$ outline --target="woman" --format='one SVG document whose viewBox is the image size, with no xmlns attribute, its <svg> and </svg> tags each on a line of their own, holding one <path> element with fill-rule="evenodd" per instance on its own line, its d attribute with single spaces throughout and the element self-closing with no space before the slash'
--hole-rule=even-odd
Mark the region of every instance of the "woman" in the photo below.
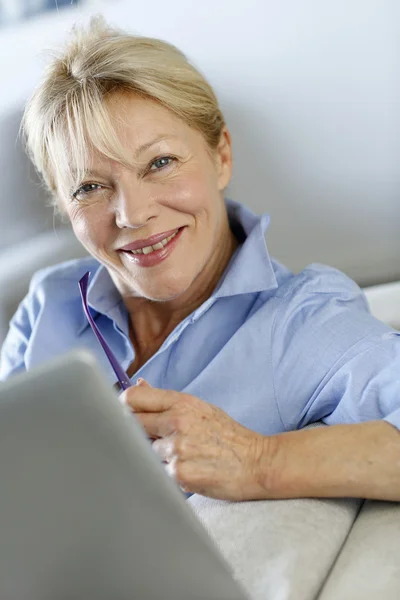
<svg viewBox="0 0 400 600">
<path fill-rule="evenodd" d="M 400 501 L 400 335 L 372 317 L 357 285 L 335 269 L 313 264 L 296 276 L 268 255 L 264 239 L 268 218 L 254 215 L 242 205 L 223 198 L 232 173 L 231 139 L 214 94 L 205 80 L 177 49 L 161 41 L 125 35 L 107 28 L 99 19 L 85 32 L 78 32 L 61 57 L 56 58 L 26 109 L 24 124 L 28 148 L 34 162 L 90 257 L 40 271 L 33 279 L 29 293 L 14 316 L 1 356 L 2 380 L 79 345 L 94 350 L 113 384 L 114 375 L 86 320 L 79 296 L 78 281 L 87 270 L 93 272 L 88 298 L 96 322 L 135 385 L 124 392 L 123 399 L 134 411 L 167 469 L 185 491 L 234 500 L 269 498 L 352 496 Z M 331 426 L 297 430 L 318 420 Z"/>
</svg>

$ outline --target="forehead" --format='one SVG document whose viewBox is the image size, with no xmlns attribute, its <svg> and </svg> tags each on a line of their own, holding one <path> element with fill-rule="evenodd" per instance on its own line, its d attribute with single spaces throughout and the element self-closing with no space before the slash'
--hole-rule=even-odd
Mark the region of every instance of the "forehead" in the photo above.
<svg viewBox="0 0 400 600">
<path fill-rule="evenodd" d="M 113 93 L 106 101 L 106 108 L 114 130 L 121 144 L 126 148 L 137 149 L 157 138 L 174 138 L 186 143 L 190 142 L 196 132 L 172 112 L 154 100 L 143 98 L 133 93 Z"/>
</svg>

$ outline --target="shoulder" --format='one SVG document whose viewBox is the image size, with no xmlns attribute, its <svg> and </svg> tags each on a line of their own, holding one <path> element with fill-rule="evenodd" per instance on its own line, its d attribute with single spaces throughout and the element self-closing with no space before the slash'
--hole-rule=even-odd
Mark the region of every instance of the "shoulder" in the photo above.
<svg viewBox="0 0 400 600">
<path fill-rule="evenodd" d="M 91 257 L 77 259 L 68 261 L 42 269 L 36 272 L 32 278 L 30 286 L 30 293 L 34 293 L 41 288 L 45 290 L 50 287 L 53 288 L 58 285 L 62 284 L 64 292 L 70 288 L 76 291 L 79 279 L 88 271 L 94 272 L 101 265 L 98 261 Z"/>
<path fill-rule="evenodd" d="M 31 324 L 35 323 L 38 317 L 43 311 L 51 309 L 52 314 L 63 314 L 65 318 L 68 313 L 68 306 L 72 312 L 76 312 L 76 302 L 79 306 L 80 298 L 78 284 L 79 279 L 88 271 L 95 272 L 101 264 L 92 257 L 86 257 L 84 258 L 68 261 L 49 267 L 37 271 L 32 278 L 28 294 L 23 301 L 20 307 L 25 311 Z"/>
<path fill-rule="evenodd" d="M 39 270 L 34 275 L 31 280 L 29 291 L 20 305 L 15 317 L 25 314 L 32 326 L 37 318 L 43 311 L 44 307 L 48 308 L 53 307 L 55 312 L 66 315 L 65 309 L 72 303 L 80 302 L 80 298 L 78 284 L 79 279 L 88 271 L 94 272 L 101 265 L 98 261 L 91 257 L 87 257 L 64 262 Z"/>
<path fill-rule="evenodd" d="M 339 270 L 319 264 L 312 264 L 298 274 L 289 279 L 276 290 L 278 304 L 272 329 L 274 364 L 276 374 L 281 373 L 284 377 L 288 377 L 285 367 L 289 366 L 299 375 L 295 367 L 301 364 L 304 371 L 310 379 L 321 376 L 335 364 L 344 359 L 349 360 L 354 356 L 380 343 L 390 330 L 389 327 L 371 315 L 368 303 L 363 292 L 355 282 Z"/>
<path fill-rule="evenodd" d="M 94 258 L 88 257 L 55 265 L 36 272 L 31 281 L 29 292 L 20 304 L 10 323 L 9 331 L 1 350 L 0 371 L 0 380 L 4 380 L 13 374 L 24 370 L 51 356 L 55 348 L 59 351 L 66 350 L 74 342 L 73 338 L 77 323 L 82 313 L 78 287 L 78 282 L 87 270 L 94 272 L 100 265 Z"/>
<path fill-rule="evenodd" d="M 361 298 L 364 306 L 367 306 L 364 295 L 357 283 L 338 269 L 317 263 L 313 263 L 296 275 L 290 277 L 286 277 L 276 292 L 278 297 L 285 301 L 289 301 L 293 299 L 300 301 L 306 297 L 314 296 L 323 302 L 325 298 L 329 298 L 329 296 L 339 297 L 343 299 L 348 299 Z"/>
<path fill-rule="evenodd" d="M 345 351 L 351 345 L 357 345 L 360 340 L 368 340 L 369 344 L 377 343 L 388 327 L 371 315 L 368 303 L 364 293 L 354 281 L 342 272 L 334 268 L 315 263 L 310 265 L 298 274 L 288 278 L 276 289 L 277 307 L 272 333 L 275 342 L 274 349 L 279 349 L 278 355 L 291 351 L 295 352 L 295 346 L 300 347 L 306 352 L 314 348 L 315 356 L 320 355 L 322 348 L 336 349 L 335 356 Z"/>
<path fill-rule="evenodd" d="M 266 309 L 271 312 L 273 301 L 275 329 L 281 330 L 285 323 L 298 319 L 303 322 L 305 316 L 322 310 L 328 311 L 335 306 L 334 312 L 340 312 L 339 307 L 343 309 L 351 309 L 371 316 L 369 306 L 365 295 L 356 282 L 339 270 L 328 266 L 316 263 L 311 264 L 297 274 L 293 274 L 291 271 L 274 259 L 270 259 L 273 268 L 276 281 L 276 287 L 267 291 L 264 295 Z"/>
<path fill-rule="evenodd" d="M 296 319 L 300 322 L 304 322 L 305 316 L 309 317 L 314 316 L 315 322 L 320 318 L 325 321 L 329 312 L 330 317 L 355 313 L 371 316 L 369 306 L 365 295 L 356 282 L 338 269 L 317 263 L 313 263 L 296 275 L 287 275 L 282 279 L 275 292 L 278 303 L 279 321 L 281 325 L 286 321 Z"/>
</svg>

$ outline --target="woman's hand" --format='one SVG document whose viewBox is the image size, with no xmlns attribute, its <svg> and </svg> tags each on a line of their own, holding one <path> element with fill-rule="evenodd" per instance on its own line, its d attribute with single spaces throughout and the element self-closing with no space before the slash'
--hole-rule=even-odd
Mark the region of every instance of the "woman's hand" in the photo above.
<svg viewBox="0 0 400 600">
<path fill-rule="evenodd" d="M 267 438 L 246 428 L 235 421 L 219 408 L 205 402 L 194 396 L 178 392 L 153 388 L 142 379 L 137 385 L 127 389 L 120 398 L 123 402 L 130 406 L 150 438 L 154 439 L 153 448 L 166 465 L 167 472 L 173 477 L 185 492 L 194 492 L 211 497 L 229 500 L 255 499 L 266 496 L 261 484 L 263 478 L 259 469 Z"/>
</svg>

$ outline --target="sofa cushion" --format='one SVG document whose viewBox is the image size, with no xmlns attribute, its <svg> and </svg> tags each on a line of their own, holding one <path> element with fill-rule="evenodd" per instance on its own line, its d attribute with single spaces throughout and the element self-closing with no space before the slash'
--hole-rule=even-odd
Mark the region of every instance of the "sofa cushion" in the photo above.
<svg viewBox="0 0 400 600">
<path fill-rule="evenodd" d="M 241 502 L 229 502 L 217 500 L 195 494 L 187 500 L 233 570 L 234 575 L 242 584 L 253 600 L 310 600 L 316 597 L 336 559 L 352 527 L 362 501 L 357 499 L 312 499 L 272 500 Z"/>
</svg>

